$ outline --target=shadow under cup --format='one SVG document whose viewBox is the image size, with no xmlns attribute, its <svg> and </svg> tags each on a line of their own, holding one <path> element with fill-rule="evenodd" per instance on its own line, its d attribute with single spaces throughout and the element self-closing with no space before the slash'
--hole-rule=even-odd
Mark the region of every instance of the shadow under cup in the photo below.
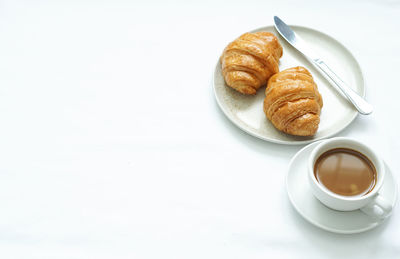
<svg viewBox="0 0 400 259">
<path fill-rule="evenodd" d="M 376 197 L 383 183 L 385 172 L 382 160 L 377 155 L 373 150 L 364 144 L 356 140 L 348 138 L 333 138 L 321 142 L 312 152 L 309 158 L 308 165 L 308 176 L 311 189 L 314 196 L 324 204 L 330 208 L 341 211 L 348 211 L 360 209 L 373 201 Z M 315 168 L 316 162 L 321 162 L 321 156 L 330 155 L 325 152 L 334 152 L 330 150 L 345 150 L 349 152 L 348 155 L 353 155 L 362 154 L 363 157 L 361 159 L 365 158 L 366 167 L 370 162 L 371 164 L 373 172 L 373 186 L 366 186 L 366 191 L 353 195 L 339 191 L 335 192 L 335 184 L 341 184 L 339 180 L 335 179 L 331 186 L 324 186 L 315 174 Z M 332 180 L 333 175 L 328 175 L 328 180 Z M 368 185 L 369 178 L 363 183 Z M 347 181 L 351 181 L 345 177 L 343 178 Z M 351 154 L 351 151 L 355 151 L 355 153 Z M 348 182 L 344 184 L 352 184 Z M 336 190 L 340 190 L 340 188 L 336 188 Z M 332 187 L 329 189 L 326 187 Z"/>
</svg>

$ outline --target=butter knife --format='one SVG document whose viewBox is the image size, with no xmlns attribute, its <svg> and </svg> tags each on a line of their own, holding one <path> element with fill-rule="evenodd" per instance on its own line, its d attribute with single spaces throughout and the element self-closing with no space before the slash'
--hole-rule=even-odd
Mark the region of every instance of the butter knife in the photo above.
<svg viewBox="0 0 400 259">
<path fill-rule="evenodd" d="M 316 66 L 323 76 L 337 88 L 334 89 L 339 89 L 347 98 L 361 114 L 366 115 L 371 114 L 373 110 L 373 106 L 368 103 L 359 95 L 352 89 L 320 58 L 318 54 L 313 51 L 304 40 L 299 37 L 295 32 L 278 17 L 274 16 L 275 27 L 282 37 L 291 45 L 306 57 L 315 66 Z"/>
</svg>

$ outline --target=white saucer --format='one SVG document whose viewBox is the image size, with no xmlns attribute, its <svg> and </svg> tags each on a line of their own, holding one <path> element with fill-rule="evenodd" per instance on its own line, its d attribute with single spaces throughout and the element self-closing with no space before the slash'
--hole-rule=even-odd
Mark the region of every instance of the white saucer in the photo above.
<svg viewBox="0 0 400 259">
<path fill-rule="evenodd" d="M 384 220 L 377 220 L 368 216 L 359 210 L 348 212 L 343 212 L 332 210 L 325 206 L 314 197 L 310 190 L 307 175 L 307 159 L 313 149 L 319 142 L 316 142 L 309 145 L 300 150 L 291 160 L 286 178 L 286 185 L 289 198 L 295 209 L 308 221 L 314 225 L 328 231 L 337 233 L 350 234 L 363 232 L 371 229 L 381 224 Z M 384 185 L 379 193 L 395 207 L 397 200 L 397 185 L 392 173 L 385 162 L 386 173 Z"/>
</svg>

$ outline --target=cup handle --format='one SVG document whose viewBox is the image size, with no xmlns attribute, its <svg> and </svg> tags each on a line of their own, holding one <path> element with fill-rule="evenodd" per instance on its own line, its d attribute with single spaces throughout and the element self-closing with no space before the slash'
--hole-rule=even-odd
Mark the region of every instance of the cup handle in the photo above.
<svg viewBox="0 0 400 259">
<path fill-rule="evenodd" d="M 360 209 L 363 212 L 369 216 L 370 216 L 377 219 L 383 219 L 387 217 L 390 213 L 392 210 L 392 205 L 380 195 L 378 194 L 370 203 Z"/>
</svg>

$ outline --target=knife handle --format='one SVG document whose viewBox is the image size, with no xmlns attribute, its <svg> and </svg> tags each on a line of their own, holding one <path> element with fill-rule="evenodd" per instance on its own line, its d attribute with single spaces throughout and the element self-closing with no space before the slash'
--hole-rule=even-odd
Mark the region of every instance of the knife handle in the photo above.
<svg viewBox="0 0 400 259">
<path fill-rule="evenodd" d="M 368 103 L 342 80 L 341 80 L 339 76 L 334 73 L 323 60 L 319 59 L 314 59 L 313 62 L 323 73 L 348 99 L 362 115 L 367 115 L 373 112 L 373 106 Z"/>
</svg>

